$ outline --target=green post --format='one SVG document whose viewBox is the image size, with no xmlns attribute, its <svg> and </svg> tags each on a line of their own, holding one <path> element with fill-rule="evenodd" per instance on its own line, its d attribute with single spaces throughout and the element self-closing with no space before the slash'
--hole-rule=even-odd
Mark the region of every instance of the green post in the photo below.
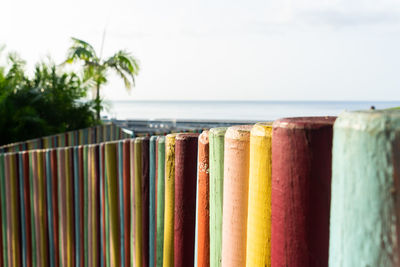
<svg viewBox="0 0 400 267">
<path fill-rule="evenodd" d="M 223 186 L 224 182 L 223 178 L 224 168 L 224 138 L 227 128 L 222 127 L 220 128 L 211 128 L 209 134 L 209 148 L 210 158 L 209 156 L 210 172 L 209 176 L 210 190 L 209 194 L 210 200 L 210 251 L 210 267 L 221 267 L 222 241 L 222 219 L 223 197 Z"/>
<path fill-rule="evenodd" d="M 164 232 L 164 194 L 165 186 L 164 182 L 165 174 L 165 136 L 160 136 L 157 140 L 157 190 L 157 212 L 156 216 L 157 228 L 156 235 L 157 233 L 156 242 L 157 242 L 156 247 L 156 267 L 163 267 L 163 254 Z"/>
</svg>

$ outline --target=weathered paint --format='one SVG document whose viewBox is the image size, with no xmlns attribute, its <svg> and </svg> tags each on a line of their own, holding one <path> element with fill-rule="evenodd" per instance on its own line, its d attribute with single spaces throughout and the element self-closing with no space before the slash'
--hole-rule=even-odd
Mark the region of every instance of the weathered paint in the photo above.
<svg viewBox="0 0 400 267">
<path fill-rule="evenodd" d="M 247 221 L 248 194 L 249 172 L 250 133 L 252 125 L 245 125 L 241 126 L 235 126 L 229 127 L 225 135 L 224 168 L 224 182 L 223 205 L 223 222 L 222 245 L 222 267 L 239 266 L 245 266 L 246 260 L 246 243 Z"/>
<path fill-rule="evenodd" d="M 174 221 L 174 267 L 180 267 L 191 266 L 194 262 L 195 219 L 196 197 L 197 160 L 198 142 L 199 134 L 195 133 L 184 133 L 176 135 L 175 158 L 175 199 L 174 204 L 175 208 Z"/>
<path fill-rule="evenodd" d="M 163 258 L 163 266 L 166 267 L 174 266 L 174 212 L 175 178 L 175 138 L 177 134 L 168 134 L 165 139 L 165 198 L 164 221 L 164 235 Z"/>
<path fill-rule="evenodd" d="M 32 267 L 32 246 L 31 239 L 32 241 L 31 232 L 31 219 L 30 198 L 30 194 L 29 171 L 29 152 L 24 152 L 20 154 L 21 158 L 21 163 L 20 161 L 21 166 L 22 176 L 23 195 L 21 198 L 21 205 L 23 201 L 23 205 L 21 207 L 21 216 L 22 214 L 22 209 L 24 210 L 23 215 L 21 218 L 23 226 L 22 234 L 25 235 L 25 257 L 23 261 L 23 266 Z M 57 229 L 52 227 L 53 235 L 56 235 Z M 56 251 L 58 250 L 54 250 L 54 257 L 57 257 Z"/>
<path fill-rule="evenodd" d="M 165 136 L 160 136 L 157 140 L 157 200 L 157 214 L 156 212 L 157 220 L 157 230 L 156 235 L 157 235 L 156 239 L 157 243 L 156 245 L 157 250 L 156 255 L 156 267 L 163 267 L 163 254 L 164 232 L 164 222 L 165 188 Z"/>
<path fill-rule="evenodd" d="M 345 112 L 340 115 L 334 125 L 333 150 L 332 194 L 331 207 L 329 261 L 329 266 L 400 266 L 400 223 L 399 187 L 400 171 L 400 111 L 359 111 L 357 112 Z"/>
<path fill-rule="evenodd" d="M 124 163 L 123 154 L 123 143 L 122 141 L 118 141 L 117 149 L 118 167 L 118 197 L 119 211 L 118 209 L 120 228 L 120 244 L 121 248 L 120 251 L 121 255 L 120 253 L 121 262 L 120 260 L 121 267 L 125 267 L 125 233 L 124 228 L 125 218 L 124 209 L 124 198 L 123 191 L 124 193 L 123 178 L 123 167 Z"/>
<path fill-rule="evenodd" d="M 59 184 L 58 176 L 57 153 L 57 149 L 52 149 L 50 152 L 50 160 L 52 175 L 52 181 L 51 179 L 52 187 L 52 194 L 53 214 L 52 221 L 53 219 L 54 235 L 54 246 L 55 250 L 54 257 L 54 262 L 55 266 L 59 266 L 60 262 L 59 252 L 60 250 L 59 235 L 59 218 L 58 211 L 59 213 L 58 196 L 58 182 Z M 29 201 L 31 195 L 28 188 L 25 195 L 26 201 Z M 32 217 L 28 215 L 31 207 L 28 207 L 29 211 L 27 209 L 27 225 L 31 226 L 29 217 Z M 29 182 L 29 155 L 27 162 L 28 166 L 28 173 L 27 182 Z M 32 247 L 28 245 L 28 252 L 29 250 L 32 256 Z M 28 235 L 31 236 L 31 232 L 29 228 L 27 230 Z"/>
<path fill-rule="evenodd" d="M 272 194 L 271 257 L 271 266 L 328 266 L 329 225 L 330 194 L 331 174 L 331 163 L 332 129 L 335 117 L 301 117 L 299 118 L 288 118 L 275 121 L 273 125 L 272 146 Z"/>
<path fill-rule="evenodd" d="M 155 243 L 156 225 L 155 227 L 156 221 L 156 215 L 155 211 L 156 207 L 156 144 L 157 136 L 152 136 L 150 140 L 149 153 L 150 158 L 149 167 L 150 174 L 149 177 L 149 266 L 154 266 L 155 262 L 155 249 L 156 245 Z"/>
<path fill-rule="evenodd" d="M 45 171 L 44 150 L 40 150 L 36 152 L 38 160 L 37 159 L 38 171 L 38 193 L 37 197 L 39 201 L 38 204 L 38 221 L 40 225 L 40 257 L 42 258 L 42 262 L 43 266 L 48 266 L 48 235 L 47 228 L 48 230 L 47 219 L 47 211 L 45 194 L 46 190 L 46 181 L 45 183 L 46 176 Z M 20 225 L 18 221 L 16 225 Z M 19 221 L 19 215 L 17 219 Z M 70 199 L 72 203 L 72 201 L 74 200 Z M 72 246 L 71 249 L 72 252 Z M 20 252 L 15 252 L 18 253 Z"/>
<path fill-rule="evenodd" d="M 220 128 L 212 128 L 209 132 L 209 146 L 210 154 L 209 156 L 210 170 L 209 178 L 210 186 L 209 192 L 210 202 L 210 267 L 221 267 L 222 247 L 222 224 L 223 202 L 224 160 L 224 139 L 227 128 L 225 127 Z"/>
<path fill-rule="evenodd" d="M 65 153 L 64 149 L 58 149 L 57 154 L 58 164 L 58 189 L 57 187 L 58 195 L 58 205 L 59 203 L 58 211 L 59 215 L 58 219 L 59 223 L 59 245 L 60 265 L 67 266 L 67 258 L 66 251 L 67 253 L 66 234 L 66 193 L 64 189 L 65 187 L 65 167 Z M 35 239 L 37 234 L 35 225 L 36 223 L 34 218 L 35 216 L 35 205 L 32 205 L 32 238 Z M 32 185 L 31 200 L 34 204 L 35 180 L 34 170 L 32 171 Z M 33 244 L 32 249 L 34 257 L 34 266 L 38 266 L 36 259 L 37 259 L 36 244 L 34 241 Z M 31 167 L 31 171 L 35 165 L 35 161 L 33 161 L 34 152 L 30 152 L 30 157 L 32 157 Z"/>
<path fill-rule="evenodd" d="M 21 266 L 20 256 L 21 254 L 20 245 L 21 243 L 20 238 L 20 215 L 19 208 L 18 185 L 18 178 L 17 153 L 12 153 L 8 155 L 9 162 L 8 171 L 9 169 L 8 175 L 5 179 L 9 179 L 10 203 L 10 226 L 9 228 L 11 233 L 11 248 L 10 255 L 9 260 L 10 259 L 11 266 Z"/>
<path fill-rule="evenodd" d="M 210 267 L 210 255 L 209 216 L 209 136 L 208 131 L 203 131 L 199 137 L 198 144 L 198 158 L 197 171 L 198 173 L 197 190 L 197 259 L 196 263 L 197 267 Z"/>
<path fill-rule="evenodd" d="M 142 166 L 141 168 L 142 174 L 141 178 L 142 180 L 141 184 L 142 210 L 142 266 L 145 267 L 149 266 L 149 137 L 143 137 L 142 140 L 142 149 L 141 153 L 142 159 Z"/>
<path fill-rule="evenodd" d="M 270 251 L 271 241 L 271 147 L 272 123 L 258 123 L 251 129 L 250 144 L 250 160 L 249 183 L 248 213 L 247 226 L 246 266 L 262 267 L 271 266 L 271 255 Z"/>
<path fill-rule="evenodd" d="M 99 224 L 100 220 L 99 209 L 99 180 L 100 182 L 99 173 L 99 167 L 98 163 L 99 153 L 99 145 L 90 145 L 89 148 L 88 163 L 89 161 L 89 174 L 88 178 L 89 186 L 89 195 L 90 203 L 89 207 L 90 225 L 89 229 L 90 237 L 89 243 L 92 246 L 89 248 L 90 256 L 88 260 L 90 266 L 99 266 L 98 258 L 99 259 L 98 251 L 99 252 L 100 231 Z"/>
<path fill-rule="evenodd" d="M 79 187 L 80 183 L 79 166 L 79 148 L 74 146 L 73 151 L 74 178 L 74 189 L 73 187 L 74 194 L 74 214 L 75 236 L 75 265 L 78 267 L 82 266 L 81 263 L 82 256 L 81 251 L 80 240 L 81 234 L 80 229 L 81 231 L 80 222 L 80 210 L 81 204 L 79 192 L 80 188 Z M 51 172 L 48 156 L 46 152 L 46 171 L 48 190 L 48 196 L 47 201 L 48 205 L 49 225 L 50 226 L 52 225 L 50 218 L 52 214 L 50 198 L 51 179 Z M 51 227 L 49 229 L 49 244 L 50 250 L 49 252 L 50 256 L 50 260 L 51 266 L 54 266 L 52 250 L 52 238 Z"/>
<path fill-rule="evenodd" d="M 88 256 L 89 249 L 88 248 L 88 240 L 89 242 L 88 233 L 88 229 L 90 228 L 89 221 L 89 207 L 88 203 L 89 187 L 88 175 L 89 177 L 88 160 L 89 147 L 90 146 L 86 145 L 83 148 L 83 182 L 83 212 L 84 210 L 83 216 L 84 224 L 83 233 L 83 237 L 84 241 L 83 245 L 84 251 L 83 249 L 84 266 L 87 266 L 89 257 Z M 105 196 L 105 200 L 107 203 L 107 197 L 108 193 L 106 191 Z M 106 243 L 109 244 L 109 242 Z"/>
<path fill-rule="evenodd" d="M 135 267 L 136 262 L 135 253 L 136 248 L 135 233 L 136 230 L 135 225 L 136 225 L 135 221 L 136 219 L 135 214 L 136 210 L 135 197 L 135 146 L 135 141 L 136 140 L 132 139 L 129 141 L 130 151 L 130 204 L 131 202 L 130 211 L 130 223 L 131 221 L 130 227 L 131 231 L 130 232 L 130 265 L 131 267 Z"/>
<path fill-rule="evenodd" d="M 100 185 L 100 203 L 101 223 L 100 221 L 101 229 L 100 236 L 101 240 L 100 245 L 100 255 L 101 253 L 100 262 L 100 267 L 105 267 L 107 263 L 106 254 L 107 256 L 106 249 L 106 195 L 107 195 L 105 186 L 106 182 L 105 177 L 106 177 L 105 166 L 105 145 L 106 144 L 102 143 L 99 148 L 99 154 L 100 176 L 101 180 Z"/>
<path fill-rule="evenodd" d="M 93 155 L 93 149 L 91 145 L 89 145 L 88 148 L 88 162 L 87 160 L 88 166 L 87 165 L 88 171 L 88 175 L 87 179 L 88 183 L 88 197 L 87 195 L 88 201 L 88 231 L 87 235 L 88 241 L 88 266 L 94 266 L 93 261 L 93 250 L 94 252 L 93 245 L 93 230 L 94 226 L 93 213 L 93 188 L 92 184 L 93 176 L 93 163 L 92 159 Z"/>
<path fill-rule="evenodd" d="M 122 141 L 123 145 L 123 151 L 122 155 L 123 165 L 123 187 L 122 194 L 123 192 L 124 210 L 123 209 L 124 217 L 124 244 L 122 245 L 124 253 L 125 258 L 124 260 L 125 266 L 130 266 L 131 248 L 130 236 L 129 235 L 131 230 L 130 223 L 131 218 L 130 213 L 130 209 L 131 204 L 130 199 L 130 144 L 129 140 Z"/>
<path fill-rule="evenodd" d="M 116 159 L 117 159 L 116 148 L 116 143 L 106 143 L 105 148 L 105 158 L 107 178 L 106 180 L 107 184 L 107 188 L 109 211 L 109 229 L 110 255 L 109 260 L 110 262 L 110 266 L 120 266 L 120 241 L 119 239 L 120 235 L 119 230 L 120 232 L 118 218 L 118 187 Z"/>
<path fill-rule="evenodd" d="M 0 194 L 1 216 L 1 222 L 2 240 L 2 245 L 3 263 L 2 261 L 3 266 L 8 267 L 7 241 L 7 214 L 6 203 L 7 199 L 6 196 L 5 175 L 5 165 L 4 154 L 0 154 Z M 32 240 L 27 240 L 28 244 Z"/>
<path fill-rule="evenodd" d="M 134 194 L 135 200 L 135 267 L 142 267 L 142 240 L 143 236 L 142 227 L 142 196 L 141 191 L 142 187 L 141 182 L 142 184 L 142 146 L 143 138 L 135 138 L 134 155 L 134 160 L 135 178 L 134 176 L 135 182 L 134 184 L 135 188 Z"/>
</svg>

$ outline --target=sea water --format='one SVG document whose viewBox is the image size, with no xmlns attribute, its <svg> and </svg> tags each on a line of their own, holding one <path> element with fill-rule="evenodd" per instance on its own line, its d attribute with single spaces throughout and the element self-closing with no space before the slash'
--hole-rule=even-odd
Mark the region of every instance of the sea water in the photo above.
<svg viewBox="0 0 400 267">
<path fill-rule="evenodd" d="M 400 106 L 400 101 L 390 101 L 385 102 L 379 101 L 113 101 L 108 103 L 108 108 L 104 114 L 111 118 L 122 119 L 143 119 L 147 120 L 156 119 L 174 119 L 197 120 L 255 120 L 259 121 L 268 120 L 273 120 L 284 117 L 303 116 L 336 116 L 346 110 L 361 110 L 370 109 L 372 105 L 377 109 L 383 109 Z"/>
</svg>

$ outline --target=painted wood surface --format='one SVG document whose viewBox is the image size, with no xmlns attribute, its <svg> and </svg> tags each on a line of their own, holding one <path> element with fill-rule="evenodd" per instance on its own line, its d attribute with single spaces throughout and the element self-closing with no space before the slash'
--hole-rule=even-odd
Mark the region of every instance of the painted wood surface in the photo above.
<svg viewBox="0 0 400 267">
<path fill-rule="evenodd" d="M 88 232 L 89 230 L 89 239 L 88 243 L 90 244 L 89 251 L 89 259 L 88 257 L 89 266 L 99 266 L 100 232 L 100 215 L 99 211 L 100 207 L 99 202 L 100 189 L 99 184 L 100 186 L 99 166 L 98 162 L 99 154 L 99 145 L 89 145 L 89 153 L 88 157 L 89 167 L 88 184 L 90 189 L 89 190 L 90 194 L 89 195 L 89 223 L 90 221 Z"/>
<path fill-rule="evenodd" d="M 163 258 L 163 266 L 166 267 L 174 266 L 174 214 L 175 182 L 175 139 L 177 134 L 168 134 L 165 139 L 165 198 L 164 221 L 164 235 Z"/>
<path fill-rule="evenodd" d="M 65 148 L 65 166 L 66 164 L 65 173 L 65 187 L 62 189 L 66 191 L 66 222 L 67 226 L 66 227 L 67 231 L 66 235 L 67 241 L 67 262 L 66 266 L 73 266 L 75 257 L 75 250 L 74 248 L 75 244 L 74 225 L 73 202 L 73 163 L 72 152 L 73 152 L 72 148 Z"/>
<path fill-rule="evenodd" d="M 83 195 L 84 193 L 83 202 L 83 233 L 82 233 L 84 241 L 83 246 L 83 253 L 82 257 L 84 258 L 84 264 L 86 267 L 89 263 L 88 264 L 89 258 L 89 227 L 90 229 L 89 220 L 89 165 L 89 146 L 84 146 L 83 149 L 83 178 L 82 176 L 83 182 Z"/>
<path fill-rule="evenodd" d="M 67 266 L 67 254 L 66 256 L 67 251 L 66 225 L 66 194 L 64 189 L 66 185 L 65 170 L 66 166 L 65 161 L 65 153 L 64 149 L 58 149 L 57 160 L 58 158 L 58 189 L 57 187 L 58 195 L 58 211 L 59 215 L 58 219 L 59 223 L 59 245 L 60 265 Z M 33 244 L 34 258 L 36 258 L 36 247 L 34 242 Z M 36 234 L 34 223 L 32 224 L 33 233 Z M 35 238 L 34 234 L 32 237 Z"/>
<path fill-rule="evenodd" d="M 155 251 L 156 243 L 155 245 L 156 225 L 156 144 L 157 136 L 153 136 L 150 138 L 149 155 L 149 161 L 150 159 L 149 166 L 149 266 L 154 266 L 155 262 Z"/>
<path fill-rule="evenodd" d="M 117 157 L 116 142 L 111 142 L 105 144 L 105 158 L 107 178 L 106 179 L 109 210 L 108 214 L 109 218 L 109 241 L 110 257 L 109 255 L 110 266 L 120 266 L 120 239 L 119 241 L 120 233 L 120 229 L 118 217 L 118 191 L 117 168 Z"/>
<path fill-rule="evenodd" d="M 250 160 L 249 183 L 248 213 L 247 226 L 246 264 L 246 266 L 262 267 L 271 266 L 271 177 L 271 149 L 272 123 L 258 123 L 251 129 L 250 144 Z"/>
<path fill-rule="evenodd" d="M 145 267 L 149 266 L 149 141 L 149 137 L 142 137 L 142 149 L 141 153 L 142 161 L 141 160 L 142 165 L 141 169 L 142 173 L 141 180 L 142 178 L 141 184 L 142 210 L 142 218 L 141 216 L 142 222 L 142 266 Z"/>
<path fill-rule="evenodd" d="M 225 135 L 224 168 L 224 182 L 223 205 L 223 222 L 222 245 L 222 267 L 235 266 L 245 266 L 246 260 L 246 243 L 247 221 L 248 194 L 249 172 L 250 132 L 252 125 L 244 125 L 242 126 L 235 126 L 229 127 Z"/>
<path fill-rule="evenodd" d="M 29 179 L 30 189 L 29 187 L 30 193 L 30 209 L 31 213 L 30 215 L 31 221 L 30 226 L 31 224 L 31 237 L 32 259 L 32 266 L 37 266 L 37 258 L 36 241 L 36 237 L 35 216 L 35 201 L 34 180 L 35 180 L 34 176 L 34 172 L 33 168 L 34 162 L 33 158 L 35 153 L 33 151 L 29 151 Z M 58 233 L 58 234 L 61 240 L 61 232 Z M 61 203 L 60 202 L 58 198 L 57 204 Z M 59 254 L 61 250 L 58 251 Z M 60 218 L 57 219 L 60 220 Z M 60 253 L 59 255 L 61 257 Z"/>
<path fill-rule="evenodd" d="M 142 184 L 141 186 L 142 180 L 142 148 L 143 138 L 135 138 L 134 156 L 135 178 L 135 266 L 141 267 L 143 263 L 142 244 L 143 246 L 142 217 Z"/>
<path fill-rule="evenodd" d="M 19 167 L 19 171 L 20 201 L 21 223 L 22 257 L 22 266 L 32 266 L 31 249 L 30 220 L 30 216 L 29 191 L 29 155 L 26 151 L 19 154 L 19 159 L 18 163 Z"/>
<path fill-rule="evenodd" d="M 106 228 L 106 197 L 107 193 L 106 188 L 106 177 L 105 154 L 105 144 L 103 143 L 99 145 L 100 176 L 101 180 L 100 185 L 100 197 L 101 195 L 100 204 L 101 221 L 100 223 L 101 227 L 100 238 L 101 238 L 100 245 L 100 251 L 101 255 L 100 260 L 100 266 L 103 267 L 107 266 L 107 248 L 106 241 L 107 243 Z"/>
<path fill-rule="evenodd" d="M 51 181 L 52 185 L 52 192 L 53 216 L 52 218 L 54 230 L 54 251 L 55 249 L 54 258 L 54 262 L 55 266 L 59 266 L 60 262 L 60 257 L 59 250 L 60 252 L 59 233 L 59 216 L 58 193 L 58 186 L 59 182 L 58 175 L 57 154 L 57 150 L 53 148 L 50 152 L 50 158 L 51 170 L 52 174 L 51 177 L 52 177 Z"/>
<path fill-rule="evenodd" d="M 130 204 L 131 202 L 130 211 L 130 230 L 131 228 L 130 235 L 130 265 L 131 267 L 135 267 L 136 265 L 136 258 L 135 254 L 136 246 L 136 241 L 135 236 L 136 226 L 136 217 L 135 212 L 136 214 L 135 192 L 135 159 L 135 141 L 136 140 L 132 139 L 128 141 L 130 148 L 130 152 L 129 150 L 130 156 Z"/>
<path fill-rule="evenodd" d="M 38 173 L 37 172 L 38 184 L 38 196 L 37 194 L 38 202 L 38 213 L 37 215 L 40 232 L 40 255 L 43 266 L 47 266 L 49 264 L 48 259 L 49 261 L 48 248 L 48 231 L 47 216 L 46 191 L 46 184 L 45 161 L 45 150 L 36 151 L 37 155 Z"/>
<path fill-rule="evenodd" d="M 0 194 L 1 216 L 1 222 L 2 240 L 2 250 L 3 260 L 2 262 L 3 266 L 8 267 L 8 263 L 7 242 L 7 212 L 6 203 L 7 199 L 6 196 L 5 175 L 5 156 L 4 154 L 0 154 Z"/>
<path fill-rule="evenodd" d="M 10 261 L 10 266 L 21 266 L 21 244 L 20 227 L 19 194 L 18 181 L 19 179 L 18 174 L 18 170 L 17 153 L 12 153 L 7 155 L 8 157 L 8 175 L 6 175 L 6 179 L 9 179 L 9 183 L 10 187 L 8 187 L 10 192 L 9 197 L 10 218 L 9 222 L 10 238 L 10 245 L 9 250 L 11 248 L 9 257 Z"/>
<path fill-rule="evenodd" d="M 12 253 L 13 248 L 12 243 L 12 227 L 13 229 L 11 217 L 12 219 L 11 210 L 11 190 L 8 190 L 11 188 L 10 181 L 11 183 L 10 172 L 10 168 L 9 164 L 10 160 L 10 155 L 9 153 L 4 155 L 5 175 L 5 186 L 6 190 L 5 191 L 6 199 L 5 203 L 6 207 L 6 213 L 7 227 L 6 232 L 7 238 L 6 236 L 7 244 L 7 249 L 8 265 L 13 267 L 14 261 Z M 33 241 L 36 242 L 36 240 Z"/>
<path fill-rule="evenodd" d="M 165 139 L 164 135 L 157 138 L 157 182 L 157 211 L 156 215 L 157 217 L 156 222 L 157 220 L 156 243 L 156 250 L 157 248 L 156 257 L 156 267 L 163 267 L 163 256 L 164 234 L 164 216 L 165 194 Z"/>
<path fill-rule="evenodd" d="M 345 112 L 340 115 L 334 125 L 333 149 L 332 196 L 331 211 L 329 261 L 329 266 L 400 266 L 399 246 L 400 242 L 399 233 L 399 208 L 400 153 L 399 149 L 400 139 L 400 111 L 361 111 L 359 112 Z"/>
<path fill-rule="evenodd" d="M 158 135 L 157 138 L 155 140 L 155 149 L 154 153 L 155 155 L 155 167 L 155 189 L 154 194 L 155 192 L 154 199 L 155 203 L 154 204 L 154 213 L 155 211 L 154 220 L 154 232 L 155 230 L 154 237 L 154 262 L 153 266 L 156 266 L 157 258 L 157 196 L 158 176 L 158 151 L 158 142 L 157 144 Z"/>
<path fill-rule="evenodd" d="M 125 229 L 124 231 L 125 225 L 124 227 L 125 219 L 124 208 L 125 202 L 124 204 L 123 183 L 123 171 L 124 167 L 123 150 L 123 143 L 122 141 L 118 141 L 117 146 L 117 165 L 118 173 L 117 171 L 118 177 L 118 211 L 120 227 L 120 247 L 121 247 L 120 251 L 121 267 L 126 265 L 125 264 L 125 248 L 124 250 L 125 242 Z"/>
<path fill-rule="evenodd" d="M 198 156 L 197 173 L 198 171 L 197 180 L 197 257 L 196 266 L 201 267 L 210 267 L 210 240 L 209 231 L 210 227 L 209 222 L 209 136 L 208 131 L 203 131 L 198 140 Z"/>
<path fill-rule="evenodd" d="M 174 225 L 174 267 L 180 267 L 191 266 L 194 262 L 195 226 L 196 194 L 197 166 L 198 140 L 199 134 L 195 133 L 184 133 L 176 135 L 175 156 L 175 176 Z"/>
<path fill-rule="evenodd" d="M 131 249 L 130 235 L 131 228 L 130 223 L 131 218 L 130 213 L 131 208 L 130 195 L 130 141 L 125 139 L 122 143 L 123 153 L 122 152 L 123 168 L 123 188 L 122 193 L 123 191 L 124 211 L 123 209 L 124 217 L 124 229 L 123 227 L 124 235 L 124 243 L 122 246 L 125 256 L 124 262 L 124 266 L 130 266 Z"/>
<path fill-rule="evenodd" d="M 82 258 L 80 238 L 81 236 L 81 230 L 80 219 L 81 211 L 80 213 L 81 205 L 82 201 L 80 201 L 80 181 L 81 177 L 79 171 L 79 148 L 74 146 L 73 150 L 73 154 L 74 176 L 74 186 L 73 190 L 74 198 L 74 213 L 75 239 L 76 243 L 75 244 L 75 263 L 76 267 L 81 266 L 81 258 Z M 50 260 L 52 260 L 51 257 L 52 257 L 50 252 Z M 50 176 L 50 169 L 49 174 Z"/>
<path fill-rule="evenodd" d="M 224 173 L 224 140 L 227 127 L 223 127 L 219 128 L 213 128 L 209 130 L 210 170 L 210 245 L 210 267 L 221 267 L 222 249 L 222 223 L 223 195 Z"/>
<path fill-rule="evenodd" d="M 328 266 L 329 226 L 331 167 L 332 128 L 335 117 L 306 117 L 304 118 L 288 118 L 275 121 L 273 125 L 272 152 L 272 215 L 271 258 L 272 266 Z"/>
</svg>

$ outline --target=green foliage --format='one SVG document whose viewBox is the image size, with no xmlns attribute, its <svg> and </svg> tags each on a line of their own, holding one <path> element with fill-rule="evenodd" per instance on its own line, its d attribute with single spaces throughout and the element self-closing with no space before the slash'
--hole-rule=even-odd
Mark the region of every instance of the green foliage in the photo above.
<svg viewBox="0 0 400 267">
<path fill-rule="evenodd" d="M 67 58 L 64 63 L 70 63 L 79 62 L 83 63 L 83 81 L 93 81 L 92 86 L 96 91 L 96 96 L 94 102 L 97 119 L 100 120 L 100 113 L 103 108 L 102 104 L 102 100 L 100 96 L 100 90 L 101 86 L 107 83 L 107 78 L 108 70 L 112 69 L 119 75 L 124 82 L 126 89 L 129 90 L 135 85 L 135 76 L 137 76 L 139 71 L 139 65 L 136 59 L 131 54 L 124 50 L 120 50 L 110 57 L 104 60 L 97 56 L 96 52 L 92 45 L 82 40 L 76 38 L 72 38 L 72 46 L 68 49 Z"/>
<path fill-rule="evenodd" d="M 93 101 L 84 102 L 81 99 L 86 96 L 86 88 L 78 75 L 71 73 L 60 72 L 53 62 L 36 64 L 33 77 L 29 79 L 24 70 L 25 62 L 13 53 L 8 56 L 8 63 L 6 67 L 0 67 L 0 144 L 5 144 L 73 130 L 93 126 L 98 122 L 95 118 Z"/>
</svg>

